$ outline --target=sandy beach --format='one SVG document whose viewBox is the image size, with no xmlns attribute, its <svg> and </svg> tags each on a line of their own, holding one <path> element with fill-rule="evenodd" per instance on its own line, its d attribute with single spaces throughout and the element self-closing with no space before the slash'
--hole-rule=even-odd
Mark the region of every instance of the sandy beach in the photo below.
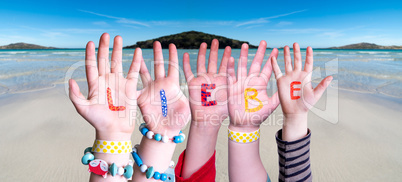
<svg viewBox="0 0 402 182">
<path fill-rule="evenodd" d="M 0 181 L 86 181 L 89 176 L 87 166 L 83 166 L 80 161 L 84 149 L 92 144 L 94 137 L 94 129 L 77 114 L 62 86 L 51 89 L 40 91 L 6 95 L 0 97 L 0 111 L 1 117 L 0 160 L 2 164 L 0 168 Z M 311 159 L 314 181 L 393 181 L 402 178 L 402 144 L 400 140 L 402 136 L 402 124 L 401 99 L 395 99 L 368 94 L 346 91 L 339 91 L 339 122 L 335 124 L 330 123 L 313 114 L 309 114 L 309 127 L 312 132 Z M 278 171 L 278 158 L 274 135 L 277 130 L 281 128 L 281 121 L 278 119 L 274 122 L 267 122 L 262 126 L 261 143 L 261 156 L 265 167 L 273 181 L 277 181 Z M 216 181 L 228 181 L 227 162 L 227 138 L 226 127 L 228 122 L 224 121 L 225 125 L 221 127 L 217 147 L 217 172 Z M 186 145 L 178 145 L 172 160 L 177 161 L 179 155 L 184 149 Z M 135 130 L 132 137 L 133 143 L 138 143 L 141 137 L 140 133 Z M 279 107 L 274 114 L 277 119 L 281 117 L 281 110 Z M 188 133 L 188 126 L 183 132 Z"/>
</svg>

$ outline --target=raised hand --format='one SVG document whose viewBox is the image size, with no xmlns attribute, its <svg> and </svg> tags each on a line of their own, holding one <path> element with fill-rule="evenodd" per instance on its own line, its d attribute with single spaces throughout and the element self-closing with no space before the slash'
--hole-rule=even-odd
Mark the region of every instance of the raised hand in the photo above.
<svg viewBox="0 0 402 182">
<path fill-rule="evenodd" d="M 183 66 L 186 79 L 188 84 L 191 110 L 192 114 L 192 120 L 187 145 L 182 173 L 184 178 L 188 178 L 208 161 L 214 153 L 219 129 L 223 120 L 228 117 L 227 98 L 227 81 L 226 77 L 227 68 L 227 64 L 230 58 L 231 53 L 231 49 L 228 45 L 225 49 L 222 60 L 220 65 L 219 72 L 217 72 L 218 52 L 219 44 L 218 40 L 214 39 L 211 44 L 211 49 L 208 62 L 208 71 L 205 66 L 207 44 L 203 42 L 200 46 L 197 62 L 197 77 L 194 76 L 191 70 L 190 62 L 188 53 L 185 53 L 183 57 Z"/>
<path fill-rule="evenodd" d="M 129 140 L 134 129 L 134 122 L 137 104 L 136 100 L 137 96 L 137 90 L 138 73 L 140 69 L 141 61 L 140 52 L 139 48 L 135 51 L 132 63 L 128 73 L 127 78 L 123 78 L 122 65 L 122 38 L 119 36 L 115 36 L 114 43 L 111 59 L 111 67 L 109 64 L 109 35 L 106 33 L 101 36 L 99 46 L 97 59 L 95 55 L 95 46 L 93 42 L 88 42 L 86 49 L 86 56 L 85 60 L 87 81 L 88 81 L 88 98 L 85 98 L 80 91 L 79 86 L 72 78 L 69 82 L 70 98 L 79 114 L 87 120 L 96 130 L 97 139 L 106 140 Z"/>
<path fill-rule="evenodd" d="M 154 54 L 155 80 L 152 80 L 151 76 L 143 60 L 141 66 L 140 73 L 144 88 L 140 91 L 141 93 L 138 98 L 138 104 L 142 113 L 144 120 L 151 131 L 164 135 L 173 136 L 177 135 L 182 128 L 186 125 L 190 118 L 190 110 L 187 98 L 185 97 L 180 88 L 179 79 L 179 70 L 177 50 L 174 44 L 169 44 L 169 63 L 168 74 L 166 77 L 164 66 L 164 61 L 160 42 L 156 41 L 153 46 Z M 167 105 L 165 111 L 162 107 L 162 105 Z M 162 96 L 164 93 L 165 97 Z"/>
<path fill-rule="evenodd" d="M 230 59 L 228 64 L 229 102 L 230 125 L 229 126 L 230 132 L 235 132 L 252 133 L 258 131 L 262 122 L 267 119 L 270 114 L 274 111 L 279 104 L 278 93 L 275 93 L 271 98 L 267 94 L 267 87 L 272 72 L 272 68 L 269 60 L 278 55 L 278 49 L 273 49 L 261 72 L 261 67 L 264 57 L 267 45 L 266 41 L 261 41 L 256 54 L 252 63 L 248 75 L 247 73 L 248 51 L 248 45 L 243 43 L 237 70 L 237 79 L 235 75 L 234 60 Z M 267 181 L 267 174 L 261 160 L 259 150 L 259 139 L 245 144 L 246 139 L 244 135 L 237 138 L 241 140 L 228 140 L 229 156 L 229 180 L 234 182 L 241 181 Z"/>
<path fill-rule="evenodd" d="M 231 49 L 228 45 L 225 49 L 218 73 L 217 71 L 218 53 L 219 43 L 217 39 L 212 40 L 210 55 L 208 62 L 208 71 L 205 66 L 207 43 L 201 43 L 197 60 L 197 77 L 194 76 L 191 69 L 189 54 L 185 53 L 183 57 L 183 67 L 189 90 L 190 104 L 192 115 L 192 121 L 197 122 L 201 122 L 205 125 L 220 127 L 222 121 L 228 116 L 227 101 L 227 81 L 226 76 L 227 68 L 227 64 L 230 58 L 231 53 Z"/>
<path fill-rule="evenodd" d="M 271 75 L 272 69 L 270 62 L 267 62 L 262 69 L 261 74 L 260 72 L 267 45 L 265 41 L 261 41 L 251 66 L 248 75 L 247 72 L 248 50 L 248 44 L 242 44 L 239 63 L 238 61 L 237 79 L 235 75 L 234 60 L 230 59 L 228 66 L 228 80 L 229 86 L 228 90 L 229 94 L 229 102 L 230 128 L 234 129 L 235 128 L 240 131 L 254 131 L 258 129 L 260 125 L 276 108 L 279 104 L 278 93 L 275 93 L 271 98 L 267 94 L 267 86 Z M 268 60 L 278 55 L 278 50 L 274 48 Z"/>
<path fill-rule="evenodd" d="M 275 58 L 272 59 L 272 65 L 275 76 L 277 80 L 277 84 L 279 93 L 279 97 L 284 116 L 283 132 L 282 133 L 283 140 L 292 141 L 304 137 L 307 132 L 307 114 L 309 109 L 319 100 L 323 93 L 330 83 L 332 79 L 332 76 L 328 76 L 320 82 L 316 88 L 313 88 L 311 84 L 311 79 L 313 68 L 313 51 L 311 47 L 308 47 L 306 51 L 306 59 L 304 69 L 302 71 L 302 60 L 299 46 L 296 42 L 293 46 L 294 54 L 294 67 L 292 67 L 292 62 L 289 47 L 285 45 L 284 51 L 285 71 L 285 75 L 283 75 L 279 67 Z"/>
</svg>

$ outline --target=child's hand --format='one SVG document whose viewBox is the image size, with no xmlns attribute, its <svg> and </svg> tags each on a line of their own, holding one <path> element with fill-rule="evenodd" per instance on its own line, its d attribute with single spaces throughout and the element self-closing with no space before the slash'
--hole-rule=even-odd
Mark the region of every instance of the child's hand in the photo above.
<svg viewBox="0 0 402 182">
<path fill-rule="evenodd" d="M 197 77 L 194 76 L 191 70 L 189 54 L 185 53 L 183 57 L 183 67 L 189 90 L 190 103 L 192 115 L 192 121 L 205 125 L 212 126 L 219 129 L 223 120 L 228 117 L 227 98 L 227 84 L 226 73 L 227 69 L 226 67 L 231 54 L 231 49 L 228 45 L 225 49 L 218 74 L 217 71 L 218 53 L 219 43 L 217 39 L 212 40 L 210 55 L 208 62 L 208 70 L 206 69 L 205 64 L 207 44 L 203 42 L 200 46 L 197 62 Z M 203 95 L 202 90 L 205 92 L 210 96 Z M 201 89 L 203 84 L 208 88 Z"/>
<path fill-rule="evenodd" d="M 293 47 L 294 53 L 294 70 L 292 67 L 292 60 L 291 60 L 289 47 L 285 45 L 284 51 L 285 71 L 285 75 L 282 74 L 275 58 L 272 59 L 272 65 L 275 76 L 277 80 L 277 84 L 278 88 L 280 101 L 284 116 L 282 136 L 282 139 L 286 141 L 293 141 L 304 137 L 307 133 L 307 114 L 309 109 L 319 100 L 323 93 L 330 83 L 333 77 L 329 76 L 322 80 L 314 90 L 311 84 L 311 79 L 313 68 L 313 52 L 311 47 L 308 47 L 306 51 L 306 58 L 304 70 L 302 70 L 302 63 L 300 49 L 299 45 L 296 42 Z"/>
<path fill-rule="evenodd" d="M 136 100 L 137 96 L 137 86 L 138 74 L 141 64 L 140 49 L 136 49 L 131 67 L 126 78 L 123 77 L 122 64 L 122 37 L 116 36 L 114 40 L 114 47 L 112 52 L 111 69 L 109 63 L 109 35 L 106 33 L 101 36 L 98 51 L 98 57 L 95 56 L 95 46 L 93 42 L 88 42 L 86 49 L 86 74 L 88 82 L 88 88 L 89 90 L 87 99 L 82 95 L 76 82 L 71 79 L 69 83 L 70 98 L 79 114 L 87 120 L 96 130 L 97 139 L 104 140 L 130 140 L 134 128 L 134 124 L 129 118 L 135 118 L 137 104 Z M 110 91 L 111 101 L 108 95 L 108 89 Z"/>
<path fill-rule="evenodd" d="M 140 72 L 144 88 L 140 91 L 141 93 L 138 98 L 138 104 L 142 113 L 144 120 L 151 131 L 164 135 L 173 136 L 178 135 L 179 131 L 186 125 L 190 118 L 190 110 L 187 98 L 185 97 L 180 88 L 179 79 L 179 70 L 177 50 L 174 44 L 169 44 L 169 62 L 168 75 L 165 74 L 164 64 L 161 43 L 157 41 L 153 44 L 154 54 L 155 80 L 152 80 L 151 76 L 143 60 L 142 61 Z M 167 104 L 167 108 L 166 113 L 162 111 L 162 100 L 166 100 Z M 163 92 L 167 99 L 162 99 Z"/>
<path fill-rule="evenodd" d="M 282 75 L 281 71 L 277 63 L 276 58 L 272 59 L 272 64 L 274 73 L 277 80 L 277 83 L 282 110 L 285 115 L 294 114 L 302 114 L 307 113 L 310 108 L 318 101 L 325 90 L 332 80 L 331 75 L 322 80 L 318 86 L 314 90 L 311 84 L 311 79 L 313 68 L 313 52 L 311 47 L 308 47 L 306 51 L 306 58 L 304 70 L 302 70 L 302 62 L 299 44 L 295 43 L 294 46 L 294 70 L 292 67 L 292 62 L 288 45 L 284 49 L 285 75 Z"/>
<path fill-rule="evenodd" d="M 267 87 L 272 71 L 271 63 L 267 62 L 260 73 L 261 68 L 267 45 L 265 41 L 261 41 L 258 49 L 253 61 L 248 76 L 247 73 L 248 49 L 248 44 L 243 44 L 238 65 L 237 78 L 235 77 L 234 62 L 233 58 L 229 60 L 228 66 L 229 100 L 230 128 L 231 130 L 235 129 L 238 131 L 243 131 L 248 132 L 257 130 L 262 122 L 274 111 L 279 104 L 278 93 L 276 93 L 270 98 L 267 94 Z M 271 53 L 270 58 L 278 56 L 278 50 L 274 49 Z"/>
</svg>

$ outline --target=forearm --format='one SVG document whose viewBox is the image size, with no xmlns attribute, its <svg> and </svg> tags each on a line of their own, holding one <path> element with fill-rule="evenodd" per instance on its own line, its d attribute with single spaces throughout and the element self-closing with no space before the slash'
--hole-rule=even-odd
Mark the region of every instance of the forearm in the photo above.
<svg viewBox="0 0 402 182">
<path fill-rule="evenodd" d="M 302 114 L 285 114 L 284 118 L 283 129 L 279 131 L 276 136 L 277 143 L 278 147 L 279 163 L 279 181 L 311 181 L 312 179 L 311 175 L 310 160 L 310 137 L 311 135 L 307 127 L 307 112 Z"/>
<path fill-rule="evenodd" d="M 307 130 L 307 135 L 300 139 L 295 141 L 288 142 L 281 139 L 283 135 L 283 130 L 279 130 L 276 135 L 276 139 L 278 147 L 279 171 L 279 181 L 312 181 L 312 177 L 310 163 L 310 140 L 311 134 L 309 130 Z"/>
<path fill-rule="evenodd" d="M 160 141 L 157 141 L 153 139 L 148 139 L 145 135 L 141 141 L 140 145 L 138 149 L 138 154 L 142 160 L 143 164 L 149 167 L 153 166 L 154 170 L 160 173 L 164 173 L 168 168 L 172 158 L 176 145 L 176 144 L 172 142 L 164 143 Z M 139 182 L 142 181 L 152 181 L 150 180 L 158 181 L 152 178 L 147 179 L 144 173 L 141 172 L 139 167 L 134 163 L 134 172 L 133 181 Z"/>
<path fill-rule="evenodd" d="M 188 178 L 193 174 L 199 170 L 211 157 L 214 154 L 219 130 L 220 126 L 220 122 L 218 127 L 213 125 L 212 127 L 210 123 L 198 122 L 192 122 L 190 128 L 187 144 L 184 163 L 183 166 L 182 176 L 184 179 Z"/>
<path fill-rule="evenodd" d="M 228 142 L 229 158 L 229 180 L 233 182 L 239 181 L 243 182 L 244 181 L 267 181 L 267 174 L 261 160 L 259 152 L 259 139 L 255 141 L 250 143 L 240 143 L 229 140 Z M 258 130 L 258 128 L 238 128 L 230 125 L 228 129 L 239 132 L 252 132 Z"/>
</svg>

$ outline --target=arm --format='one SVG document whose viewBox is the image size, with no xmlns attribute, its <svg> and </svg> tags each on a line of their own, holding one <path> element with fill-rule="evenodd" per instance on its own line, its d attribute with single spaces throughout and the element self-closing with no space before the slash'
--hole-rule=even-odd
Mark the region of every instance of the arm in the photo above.
<svg viewBox="0 0 402 182">
<path fill-rule="evenodd" d="M 283 127 L 277 134 L 277 139 L 279 159 L 280 168 L 279 181 L 295 181 L 299 180 L 308 181 L 312 181 L 309 156 L 310 157 L 309 149 L 310 139 L 310 133 L 307 127 L 307 114 L 309 110 L 320 98 L 332 80 L 332 76 L 325 77 L 314 90 L 311 84 L 311 77 L 313 69 L 313 52 L 311 47 L 308 47 L 306 51 L 306 58 L 304 70 L 302 70 L 302 63 L 300 49 L 299 45 L 296 42 L 293 47 L 294 53 L 294 70 L 292 67 L 292 60 L 291 60 L 289 47 L 285 46 L 284 50 L 285 70 L 285 75 L 282 74 L 275 58 L 272 59 L 272 65 L 277 82 L 280 100 L 284 117 Z"/>
<path fill-rule="evenodd" d="M 87 99 L 83 96 L 76 82 L 72 78 L 69 82 L 69 95 L 78 113 L 90 123 L 96 130 L 96 139 L 100 140 L 117 141 L 130 141 L 134 126 L 131 122 L 131 117 L 135 118 L 137 104 L 136 103 L 136 93 L 138 74 L 142 60 L 134 58 L 130 69 L 127 78 L 123 78 L 122 65 L 122 37 L 116 36 L 114 40 L 114 47 L 112 53 L 112 69 L 109 65 L 109 35 L 106 33 L 101 36 L 99 46 L 98 57 L 96 60 L 95 51 L 95 46 L 93 42 L 89 42 L 86 47 L 86 77 L 87 75 L 89 93 Z M 128 165 L 129 153 L 123 154 L 116 154 L 98 153 L 94 152 L 95 159 L 101 159 L 107 162 L 109 166 L 114 162 L 118 167 Z M 124 177 L 120 175 L 113 177 L 109 174 L 107 178 L 91 173 L 90 181 L 128 181 Z M 110 88 L 112 94 L 113 104 L 126 107 L 125 109 L 117 111 L 110 109 L 110 105 L 107 100 L 107 88 Z"/>
<path fill-rule="evenodd" d="M 208 71 L 205 66 L 205 63 L 207 44 L 203 42 L 200 46 L 197 62 L 197 77 L 194 76 L 191 70 L 190 62 L 188 53 L 184 53 L 183 62 L 184 71 L 188 84 L 191 110 L 192 114 L 192 120 L 190 128 L 184 162 L 181 175 L 184 179 L 189 178 L 203 166 L 211 157 L 214 154 L 217 140 L 218 132 L 222 122 L 228 116 L 227 105 L 227 93 L 226 66 L 231 54 L 231 48 L 226 46 L 218 73 L 217 72 L 218 53 L 219 43 L 216 38 L 212 41 L 208 64 Z M 206 100 L 202 100 L 202 90 L 211 94 L 210 96 L 204 96 Z M 202 89 L 202 84 L 209 84 L 209 89 Z"/>
<path fill-rule="evenodd" d="M 189 122 L 190 112 L 188 101 L 180 89 L 179 80 L 179 70 L 177 52 L 176 48 L 174 44 L 169 44 L 169 62 L 168 75 L 166 76 L 164 68 L 164 63 L 161 44 L 158 42 L 154 42 L 154 58 L 155 80 L 152 79 L 143 59 L 142 61 L 140 73 L 144 88 L 140 91 L 141 93 L 138 98 L 138 104 L 148 129 L 156 134 L 160 134 L 171 138 L 178 135 L 181 129 Z M 140 146 L 137 153 L 141 158 L 144 164 L 149 167 L 153 167 L 156 172 L 164 173 L 169 166 L 176 144 L 172 142 L 163 143 L 163 142 L 148 138 L 144 136 L 141 141 Z M 141 172 L 139 167 L 135 164 L 134 171 L 133 181 L 147 181 L 151 180 L 158 181 L 154 179 L 146 179 L 145 173 Z M 167 112 L 165 116 L 162 110 L 161 97 L 160 92 L 163 88 L 166 96 L 167 106 Z"/>
<path fill-rule="evenodd" d="M 229 129 L 234 132 L 241 132 L 248 133 L 258 131 L 261 124 L 276 108 L 279 104 L 278 95 L 276 92 L 270 99 L 267 94 L 267 85 L 272 71 L 271 64 L 267 62 L 260 73 L 261 67 L 264 57 L 267 43 L 262 40 L 250 68 L 249 74 L 247 74 L 248 45 L 243 43 L 238 64 L 237 78 L 235 77 L 234 60 L 230 60 L 228 65 L 229 101 L 229 108 L 230 122 Z M 267 174 L 261 161 L 259 153 L 259 140 L 246 143 L 237 142 L 230 139 L 228 143 L 229 147 L 229 177 L 230 181 L 267 181 Z M 270 58 L 278 56 L 278 50 L 274 49 L 271 53 Z M 236 138 L 242 140 L 245 138 Z"/>
</svg>

